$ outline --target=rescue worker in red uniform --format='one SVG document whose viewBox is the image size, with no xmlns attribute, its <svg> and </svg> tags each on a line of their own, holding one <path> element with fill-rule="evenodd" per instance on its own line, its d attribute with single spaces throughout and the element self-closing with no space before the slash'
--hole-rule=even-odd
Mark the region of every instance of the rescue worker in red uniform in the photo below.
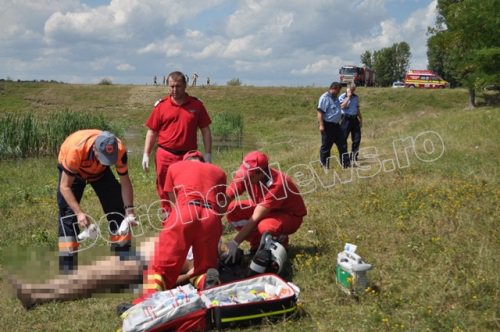
<svg viewBox="0 0 500 332">
<path fill-rule="evenodd" d="M 267 155 L 259 151 L 252 151 L 245 156 L 242 163 L 233 180 L 226 190 L 227 199 L 231 201 L 227 209 L 227 220 L 238 232 L 234 239 L 226 244 L 228 251 L 226 261 L 235 260 L 237 249 L 244 240 L 250 241 L 251 251 L 256 251 L 259 245 L 263 233 L 268 232 L 286 247 L 288 243 L 288 235 L 295 233 L 300 226 L 307 212 L 304 202 L 296 185 L 286 174 L 269 166 Z M 250 197 L 250 200 L 234 200 L 246 191 Z"/>
<path fill-rule="evenodd" d="M 219 201 L 225 202 L 226 178 L 225 172 L 217 166 L 205 162 L 202 154 L 198 151 L 191 151 L 184 155 L 184 160 L 170 166 L 166 177 L 164 190 L 168 193 L 170 202 L 175 203 L 165 223 L 155 246 L 153 257 L 144 275 L 143 288 L 143 295 L 134 301 L 134 304 L 139 303 L 152 293 L 173 288 L 180 273 L 190 247 L 192 246 L 194 265 L 191 277 L 202 276 L 210 269 L 216 269 L 218 265 L 218 246 L 222 231 L 221 219 L 224 212 Z M 204 287 L 204 279 L 199 277 L 195 286 L 201 289 Z"/>
<path fill-rule="evenodd" d="M 211 156 L 212 138 L 210 128 L 211 120 L 202 102 L 186 93 L 186 79 L 183 73 L 177 71 L 169 74 L 167 79 L 170 95 L 157 102 L 146 122 L 147 129 L 142 165 L 145 172 L 149 170 L 149 157 L 156 141 L 158 146 L 156 153 L 157 192 L 161 201 L 161 207 L 168 213 L 170 209 L 167 195 L 164 190 L 166 174 L 170 165 L 183 159 L 184 154 L 188 151 L 197 149 L 197 128 L 201 131 L 205 152 L 204 158 L 206 162 L 211 163 Z"/>
<path fill-rule="evenodd" d="M 110 132 L 92 129 L 78 131 L 68 136 L 61 146 L 58 158 L 58 172 L 59 176 L 57 198 L 59 213 L 58 233 L 59 239 L 59 268 L 61 273 L 70 273 L 77 265 L 79 243 L 77 237 L 81 227 L 87 228 L 91 223 L 88 217 L 82 209 L 80 204 L 87 182 L 91 185 L 98 197 L 109 223 L 111 249 L 120 255 L 125 255 L 130 251 L 131 243 L 131 232 L 118 236 L 118 230 L 126 214 L 127 222 L 134 224 L 135 220 L 133 205 L 133 188 L 128 174 L 127 155 L 127 149 L 118 138 Z M 111 170 L 113 164 L 119 176 L 120 182 L 117 181 Z M 95 221 L 99 220 L 101 216 L 94 216 Z"/>
</svg>

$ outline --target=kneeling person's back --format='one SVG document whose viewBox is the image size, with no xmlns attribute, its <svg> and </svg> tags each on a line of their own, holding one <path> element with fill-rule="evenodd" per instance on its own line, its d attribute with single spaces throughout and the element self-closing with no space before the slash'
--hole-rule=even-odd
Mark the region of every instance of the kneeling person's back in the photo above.
<svg viewBox="0 0 500 332">
<path fill-rule="evenodd" d="M 188 201 L 198 201 L 208 204 L 213 207 L 217 207 L 217 196 L 225 194 L 227 178 L 225 172 L 218 166 L 200 161 L 194 160 L 184 160 L 171 166 L 168 172 L 165 187 L 165 191 L 173 193 L 178 204 L 182 204 Z"/>
</svg>

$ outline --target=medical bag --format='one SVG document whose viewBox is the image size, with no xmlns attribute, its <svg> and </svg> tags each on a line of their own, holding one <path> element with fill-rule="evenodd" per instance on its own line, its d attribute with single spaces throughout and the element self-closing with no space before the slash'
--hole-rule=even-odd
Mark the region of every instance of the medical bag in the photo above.
<svg viewBox="0 0 500 332">
<path fill-rule="evenodd" d="M 262 274 L 214 287 L 203 291 L 198 291 L 190 285 L 181 286 L 171 290 L 156 293 L 124 312 L 121 316 L 123 320 L 122 325 L 122 332 L 143 331 L 202 331 L 215 328 L 220 329 L 246 324 L 258 324 L 264 319 L 282 318 L 293 314 L 297 309 L 297 302 L 300 291 L 297 286 L 274 274 Z"/>
</svg>

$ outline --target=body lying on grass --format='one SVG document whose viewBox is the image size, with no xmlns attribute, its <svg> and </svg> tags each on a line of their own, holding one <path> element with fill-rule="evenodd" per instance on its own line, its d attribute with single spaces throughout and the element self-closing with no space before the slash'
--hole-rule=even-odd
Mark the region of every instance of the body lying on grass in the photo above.
<svg viewBox="0 0 500 332">
<path fill-rule="evenodd" d="M 24 283 L 12 276 L 10 280 L 16 291 L 16 295 L 26 309 L 30 309 L 37 305 L 55 301 L 67 301 L 88 298 L 93 294 L 106 292 L 113 289 L 123 289 L 135 284 L 141 284 L 144 270 L 149 262 L 154 251 L 154 245 L 157 237 L 150 237 L 140 243 L 136 255 L 127 260 L 122 260 L 117 256 L 108 256 L 89 265 L 81 265 L 70 275 L 60 275 L 43 283 Z M 182 285 L 197 277 L 194 273 L 193 257 L 191 251 L 186 258 L 181 274 L 177 277 L 176 285 Z M 247 270 L 243 267 L 233 266 L 229 272 L 221 277 L 228 281 L 242 277 Z M 225 259 L 227 248 L 221 243 L 219 249 L 221 260 Z M 237 263 L 241 263 L 241 251 Z"/>
<path fill-rule="evenodd" d="M 17 296 L 25 308 L 32 308 L 34 305 L 46 303 L 52 301 L 62 301 L 73 300 L 90 297 L 93 293 L 105 292 L 111 289 L 128 287 L 134 284 L 140 284 L 142 281 L 143 271 L 153 252 L 156 237 L 151 237 L 142 242 L 139 247 L 138 255 L 130 257 L 128 260 L 122 260 L 117 256 L 108 256 L 89 265 L 81 265 L 72 273 L 68 275 L 60 275 L 43 283 L 23 283 L 11 277 L 11 281 L 16 289 Z M 188 282 L 193 276 L 193 257 L 189 254 L 183 266 L 182 272 L 177 279 L 177 284 L 182 284 Z"/>
</svg>

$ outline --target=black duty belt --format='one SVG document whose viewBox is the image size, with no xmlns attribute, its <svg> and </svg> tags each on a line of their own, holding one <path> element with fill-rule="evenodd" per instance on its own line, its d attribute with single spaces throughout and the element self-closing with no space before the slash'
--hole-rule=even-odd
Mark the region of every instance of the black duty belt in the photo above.
<svg viewBox="0 0 500 332">
<path fill-rule="evenodd" d="M 179 156 L 183 155 L 188 151 L 180 150 L 176 150 L 172 149 L 159 145 L 160 148 L 175 155 Z"/>
<path fill-rule="evenodd" d="M 193 205 L 198 206 L 209 209 L 213 209 L 212 205 L 209 203 L 195 200 L 187 202 L 189 205 Z"/>
<path fill-rule="evenodd" d="M 337 126 L 341 124 L 341 121 L 337 122 L 334 122 L 326 121 L 323 123 L 331 125 L 337 125 Z"/>
<path fill-rule="evenodd" d="M 357 115 L 344 115 L 345 118 L 352 119 L 357 119 Z"/>
</svg>

